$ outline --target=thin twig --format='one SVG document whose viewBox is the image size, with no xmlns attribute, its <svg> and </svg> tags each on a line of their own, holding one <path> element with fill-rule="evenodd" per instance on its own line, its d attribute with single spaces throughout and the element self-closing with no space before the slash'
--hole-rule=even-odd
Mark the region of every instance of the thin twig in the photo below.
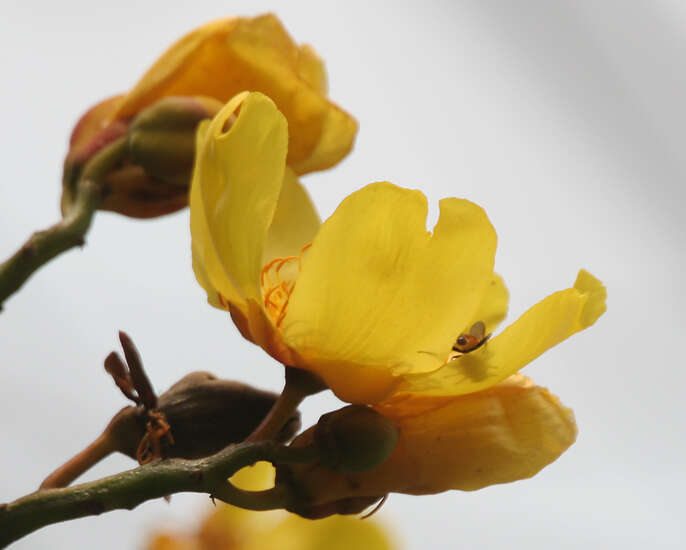
<svg viewBox="0 0 686 550">
<path fill-rule="evenodd" d="M 95 515 L 117 509 L 132 509 L 146 501 L 180 492 L 192 492 L 205 493 L 228 503 L 255 510 L 266 510 L 286 507 L 293 497 L 285 486 L 277 486 L 270 490 L 253 492 L 240 490 L 226 480 L 240 469 L 261 460 L 280 463 L 310 462 L 316 458 L 316 451 L 312 448 L 290 448 L 271 442 L 232 445 L 212 456 L 196 460 L 169 459 L 153 463 L 96 481 L 66 488 L 40 490 L 7 504 L 0 504 L 0 548 L 4 548 L 11 543 L 44 526 L 77 518 Z"/>
<path fill-rule="evenodd" d="M 35 271 L 56 256 L 74 247 L 83 245 L 85 235 L 90 227 L 93 215 L 103 199 L 104 187 L 101 182 L 102 178 L 122 157 L 125 151 L 125 139 L 121 138 L 103 149 L 87 164 L 77 185 L 75 201 L 62 220 L 47 229 L 36 232 L 9 258 L 0 265 L 0 310 L 6 298 L 18 290 Z"/>
</svg>

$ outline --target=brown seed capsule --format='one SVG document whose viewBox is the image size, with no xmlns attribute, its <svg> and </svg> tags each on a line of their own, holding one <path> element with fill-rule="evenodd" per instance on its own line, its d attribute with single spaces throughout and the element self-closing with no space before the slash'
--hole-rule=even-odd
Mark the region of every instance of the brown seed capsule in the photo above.
<svg viewBox="0 0 686 550">
<path fill-rule="evenodd" d="M 276 394 L 233 381 L 219 379 L 207 372 L 194 372 L 181 379 L 159 398 L 158 410 L 164 414 L 171 427 L 175 443 L 169 446 L 164 456 L 190 458 L 197 458 L 213 454 L 230 444 L 243 441 L 259 424 L 272 407 L 277 398 Z M 289 441 L 300 427 L 299 413 L 296 412 L 276 436 L 277 441 Z"/>
<path fill-rule="evenodd" d="M 161 437 L 150 444 L 159 445 L 160 458 L 180 458 L 193 459 L 211 455 L 231 444 L 243 441 L 260 423 L 277 399 L 277 394 L 264 391 L 233 381 L 219 379 L 207 372 L 193 372 L 184 377 L 158 398 L 156 410 L 150 412 L 142 405 L 125 407 L 114 416 L 101 436 L 85 449 L 46 478 L 40 488 L 65 487 L 87 470 L 112 452 L 118 451 L 136 460 L 141 457 L 142 448 L 141 444 L 150 433 L 148 426 L 151 420 L 151 414 L 167 423 L 169 437 Z M 297 410 L 276 436 L 275 440 L 283 442 L 290 440 L 300 428 L 300 416 Z"/>
</svg>

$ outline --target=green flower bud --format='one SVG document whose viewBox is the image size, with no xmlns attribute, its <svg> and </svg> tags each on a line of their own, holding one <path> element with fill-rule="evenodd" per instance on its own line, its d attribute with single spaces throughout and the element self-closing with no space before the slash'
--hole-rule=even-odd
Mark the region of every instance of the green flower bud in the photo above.
<svg viewBox="0 0 686 550">
<path fill-rule="evenodd" d="M 393 451 L 398 439 L 398 430 L 392 422 L 371 408 L 360 405 L 351 405 L 336 411 L 323 415 L 316 426 L 314 433 L 314 442 L 320 452 L 320 463 L 336 471 L 354 473 L 374 469 L 385 461 Z"/>
<path fill-rule="evenodd" d="M 211 117 L 223 107 L 221 103 L 211 98 L 195 97 L 166 97 L 141 112 L 134 120 L 128 132 L 128 146 L 131 163 L 143 168 L 148 176 L 163 183 L 177 186 L 188 187 L 194 163 L 195 151 L 195 132 L 200 121 Z"/>
<path fill-rule="evenodd" d="M 79 181 L 91 161 L 104 148 L 120 139 L 126 142 L 120 159 L 99 176 L 99 182 L 103 187 L 103 199 L 98 209 L 112 211 L 138 218 L 151 218 L 176 211 L 186 206 L 195 153 L 195 132 L 200 121 L 212 118 L 223 104 L 210 97 L 196 96 L 192 97 L 165 97 L 129 118 L 112 118 L 122 98 L 118 97 L 105 100 L 88 111 L 80 120 L 73 131 L 64 167 L 61 205 L 63 214 L 69 212 L 76 200 Z"/>
</svg>

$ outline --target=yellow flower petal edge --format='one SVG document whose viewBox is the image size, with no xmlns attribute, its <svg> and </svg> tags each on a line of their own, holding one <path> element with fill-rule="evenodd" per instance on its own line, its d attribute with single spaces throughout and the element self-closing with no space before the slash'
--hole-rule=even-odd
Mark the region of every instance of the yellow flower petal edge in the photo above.
<svg viewBox="0 0 686 550">
<path fill-rule="evenodd" d="M 328 94 L 328 78 L 324 64 L 322 60 L 318 55 L 312 46 L 306 44 L 299 47 L 298 52 L 298 73 L 312 88 L 323 95 Z"/>
<path fill-rule="evenodd" d="M 289 121 L 290 137 L 288 164 L 298 174 L 329 168 L 346 156 L 352 147 L 358 125 L 350 115 L 326 99 L 326 73 L 323 63 L 311 47 L 296 45 L 276 16 L 269 14 L 252 18 L 227 18 L 208 23 L 183 37 L 164 54 L 122 100 L 110 118 L 127 118 L 164 96 L 185 96 L 204 95 L 226 102 L 236 94 L 245 90 L 259 91 L 272 98 Z"/>
<path fill-rule="evenodd" d="M 344 372 L 352 365 L 387 371 L 396 376 L 409 372 L 431 371 L 440 367 L 455 338 L 455 333 L 474 315 L 492 273 L 496 241 L 496 234 L 483 210 L 469 201 L 454 199 L 441 200 L 439 220 L 432 235 L 426 229 L 427 200 L 420 192 L 403 189 L 384 182 L 370 185 L 346 198 L 332 216 L 322 226 L 305 258 L 282 325 L 284 342 L 299 355 L 298 365 L 313 370 L 330 382 L 333 378 L 332 370 Z M 338 395 L 348 395 L 344 389 L 331 386 Z"/>
<path fill-rule="evenodd" d="M 585 270 L 581 270 L 573 287 L 550 295 L 527 311 L 515 322 L 480 348 L 451 361 L 440 369 L 428 375 L 407 376 L 398 390 L 398 394 L 447 395 L 458 395 L 479 391 L 500 382 L 526 365 L 547 350 L 579 331 L 591 326 L 606 309 L 606 290 L 601 282 Z"/>
<path fill-rule="evenodd" d="M 229 301 L 239 308 L 242 304 L 243 300 L 233 283 L 224 272 L 209 231 L 200 185 L 197 183 L 192 185 L 189 199 L 192 258 L 192 266 L 197 280 L 207 294 L 208 302 L 215 307 L 227 309 Z M 196 151 L 201 151 L 211 121 L 204 121 L 199 127 L 196 136 Z"/>
</svg>

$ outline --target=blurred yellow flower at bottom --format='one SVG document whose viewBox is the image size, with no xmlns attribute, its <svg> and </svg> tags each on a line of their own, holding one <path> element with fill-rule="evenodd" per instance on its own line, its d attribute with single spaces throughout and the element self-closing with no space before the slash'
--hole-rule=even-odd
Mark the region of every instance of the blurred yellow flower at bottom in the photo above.
<svg viewBox="0 0 686 550">
<path fill-rule="evenodd" d="M 170 533 L 159 533 L 153 537 L 145 550 L 346 550 L 350 548 L 363 548 L 367 550 L 392 550 L 396 548 L 383 527 L 373 520 L 361 520 L 355 517 L 335 515 L 321 520 L 308 520 L 282 511 L 256 512 L 221 504 L 203 522 L 197 532 L 188 534 Z M 259 463 L 252 467 L 244 468 L 230 480 L 238 487 L 254 490 L 265 489 L 273 484 L 274 471 L 269 463 Z"/>
</svg>

